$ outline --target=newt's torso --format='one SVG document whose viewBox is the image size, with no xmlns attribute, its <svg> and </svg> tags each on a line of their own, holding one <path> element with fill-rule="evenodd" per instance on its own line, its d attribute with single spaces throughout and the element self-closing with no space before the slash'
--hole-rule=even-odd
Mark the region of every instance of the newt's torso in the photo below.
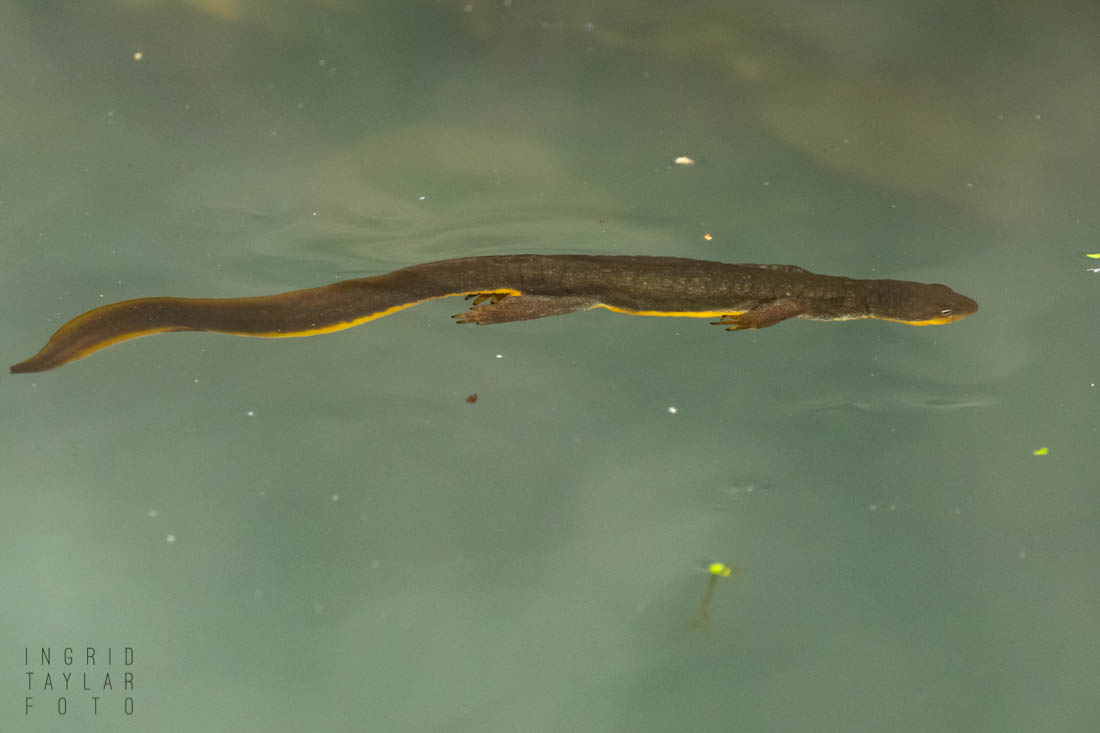
<svg viewBox="0 0 1100 733">
<path fill-rule="evenodd" d="M 484 325 L 533 319 L 597 308 L 635 315 L 710 318 L 732 330 L 767 327 L 793 317 L 821 320 L 882 319 L 917 325 L 949 324 L 977 311 L 977 303 L 943 285 L 891 280 L 865 280 L 814 274 L 796 266 L 735 264 L 670 257 L 562 255 L 502 255 L 445 260 L 407 267 L 387 274 L 269 296 L 237 298 L 141 298 L 103 306 L 78 316 L 60 328 L 37 355 L 11 367 L 12 373 L 50 370 L 119 342 L 148 334 L 186 330 L 266 337 L 307 336 L 346 329 L 433 299 L 454 296 L 474 297 L 473 308 L 454 317 L 460 322 Z"/>
<path fill-rule="evenodd" d="M 884 319 L 919 325 L 950 323 L 976 311 L 978 304 L 942 285 L 890 280 L 864 280 L 815 274 L 794 265 L 733 264 L 672 257 L 563 255 L 507 255 L 450 260 L 405 268 L 430 280 L 449 273 L 470 272 L 469 280 L 463 282 L 463 289 L 486 291 L 515 288 L 523 297 L 512 297 L 511 313 L 497 313 L 504 299 L 478 312 L 457 316 L 462 322 L 497 323 L 600 307 L 632 315 L 719 318 L 733 330 L 740 328 L 762 328 L 792 317 L 820 320 Z M 539 300 L 524 306 L 518 301 L 534 296 Z"/>
</svg>

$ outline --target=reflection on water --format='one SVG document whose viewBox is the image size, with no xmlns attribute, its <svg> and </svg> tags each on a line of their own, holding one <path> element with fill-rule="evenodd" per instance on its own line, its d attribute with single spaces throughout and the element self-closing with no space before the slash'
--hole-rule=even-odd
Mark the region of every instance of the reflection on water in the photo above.
<svg viewBox="0 0 1100 733">
<path fill-rule="evenodd" d="M 1040 74 L 1020 58 L 1020 49 L 999 43 L 998 33 L 1021 27 L 1055 27 L 1074 16 L 1068 8 L 1049 13 L 1026 2 L 1001 3 L 994 14 L 976 16 L 971 8 L 942 9 L 947 17 L 936 20 L 936 32 L 957 23 L 958 35 L 943 33 L 944 48 L 933 58 L 921 52 L 932 19 L 905 6 L 858 9 L 828 5 L 779 8 L 763 3 L 746 3 L 690 15 L 664 3 L 646 6 L 627 1 L 603 3 L 595 10 L 588 2 L 544 4 L 535 11 L 556 18 L 553 30 L 580 36 L 587 45 L 631 52 L 649 64 L 658 61 L 701 74 L 721 74 L 739 107 L 778 140 L 813 159 L 814 163 L 899 191 L 936 198 L 1001 219 L 1032 215 L 1061 191 L 1049 188 L 1043 174 L 1052 161 L 1094 152 L 1090 128 L 1080 113 L 1079 101 L 1100 95 L 1100 80 L 1082 71 L 1090 61 L 1080 48 L 1067 48 L 1059 35 L 1035 33 L 1027 53 L 1042 60 L 1047 70 Z M 502 6 L 466 12 L 467 27 L 481 42 L 523 54 L 515 39 L 535 37 L 551 29 Z M 711 99 L 689 114 L 723 107 L 723 100 Z M 871 33 L 854 46 L 848 34 L 856 27 Z M 1053 87 L 1046 82 L 1051 63 L 1061 83 Z M 980 35 L 961 30 L 972 23 L 983 29 Z M 450 8 L 468 10 L 470 5 L 452 0 Z M 1096 26 L 1093 14 L 1081 34 Z"/>
<path fill-rule="evenodd" d="M 825 397 L 805 402 L 797 407 L 798 411 L 808 411 L 846 409 L 893 412 L 898 411 L 932 411 L 995 407 L 1002 403 L 1001 399 L 995 396 L 979 394 L 948 396 L 934 392 L 913 391 L 909 392 L 890 391 L 872 396 L 865 395 Z"/>
</svg>

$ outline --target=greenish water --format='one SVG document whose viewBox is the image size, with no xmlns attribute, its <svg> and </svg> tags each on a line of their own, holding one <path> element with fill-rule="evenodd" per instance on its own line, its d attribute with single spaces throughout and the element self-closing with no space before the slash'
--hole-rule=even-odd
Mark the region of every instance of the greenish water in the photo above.
<svg viewBox="0 0 1100 733">
<path fill-rule="evenodd" d="M 439 301 L 330 337 L 267 340 L 184 333 L 131 341 L 54 372 L 0 378 L 4 456 L 0 482 L 0 730 L 417 731 L 1097 731 L 1100 678 L 1096 316 L 1097 188 L 1100 12 L 1089 3 L 896 3 L 863 10 L 841 2 L 550 2 L 148 0 L 59 5 L 26 1 L 0 4 L 0 226 L 4 364 L 27 358 L 65 320 L 99 304 L 145 295 L 236 296 L 279 292 L 456 256 L 520 252 L 678 255 L 735 262 L 793 263 L 828 274 L 944 282 L 979 301 L 981 312 L 951 327 L 795 322 L 735 335 L 696 320 L 631 318 L 602 311 L 488 328 L 455 328 L 462 301 Z M 714 588 L 707 629 L 693 628 L 713 561 L 738 568 Z"/>
</svg>

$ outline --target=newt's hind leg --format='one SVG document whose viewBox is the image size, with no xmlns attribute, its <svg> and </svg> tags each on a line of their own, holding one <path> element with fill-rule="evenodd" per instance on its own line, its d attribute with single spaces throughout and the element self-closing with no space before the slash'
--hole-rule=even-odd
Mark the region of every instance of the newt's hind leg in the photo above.
<svg viewBox="0 0 1100 733">
<path fill-rule="evenodd" d="M 564 296 L 530 295 L 512 296 L 500 294 L 485 294 L 476 296 L 473 307 L 467 312 L 451 316 L 460 324 L 470 324 L 485 325 L 527 320 L 570 313 L 591 308 L 597 303 L 594 299 L 582 296 Z M 484 303 L 485 299 L 491 302 Z"/>
</svg>

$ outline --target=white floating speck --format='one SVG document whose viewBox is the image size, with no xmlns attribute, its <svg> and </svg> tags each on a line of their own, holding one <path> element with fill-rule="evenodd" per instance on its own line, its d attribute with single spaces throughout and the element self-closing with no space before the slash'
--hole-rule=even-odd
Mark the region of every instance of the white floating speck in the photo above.
<svg viewBox="0 0 1100 733">
<path fill-rule="evenodd" d="M 668 406 L 667 410 L 669 414 L 677 414 L 678 410 L 675 406 Z"/>
<path fill-rule="evenodd" d="M 165 539 L 166 539 L 166 542 L 170 543 L 174 543 L 176 540 L 176 536 L 173 534 L 168 534 Z"/>
</svg>

